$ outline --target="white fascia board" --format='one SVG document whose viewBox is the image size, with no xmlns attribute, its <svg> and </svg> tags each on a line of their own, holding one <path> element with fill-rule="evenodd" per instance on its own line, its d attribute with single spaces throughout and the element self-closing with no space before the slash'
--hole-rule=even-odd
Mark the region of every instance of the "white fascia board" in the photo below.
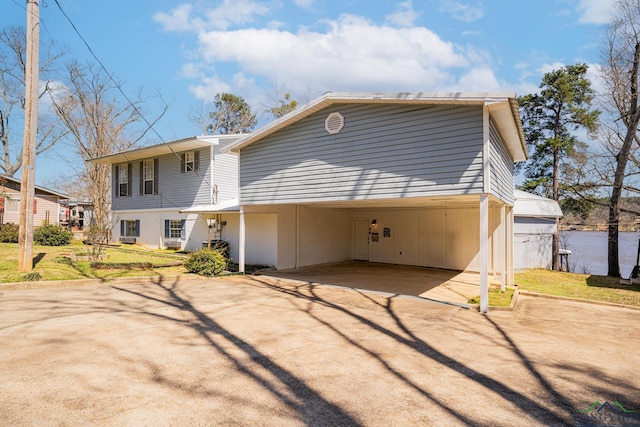
<svg viewBox="0 0 640 427">
<path fill-rule="evenodd" d="M 110 155 L 94 158 L 86 161 L 96 164 L 105 164 L 107 165 L 128 162 L 182 152 L 215 145 L 219 145 L 220 140 L 235 140 L 247 136 L 244 134 L 227 135 L 196 136 L 151 146 L 143 147 Z"/>
</svg>

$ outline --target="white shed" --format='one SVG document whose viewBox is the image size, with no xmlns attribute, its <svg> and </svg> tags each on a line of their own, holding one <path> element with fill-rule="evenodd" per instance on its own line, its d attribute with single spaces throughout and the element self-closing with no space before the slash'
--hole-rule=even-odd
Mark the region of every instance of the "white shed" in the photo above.
<svg viewBox="0 0 640 427">
<path fill-rule="evenodd" d="M 556 232 L 558 219 L 563 216 L 561 209 L 556 201 L 523 191 L 515 190 L 514 213 L 514 269 L 519 270 L 527 268 L 551 268 L 552 262 L 552 237 Z"/>
</svg>

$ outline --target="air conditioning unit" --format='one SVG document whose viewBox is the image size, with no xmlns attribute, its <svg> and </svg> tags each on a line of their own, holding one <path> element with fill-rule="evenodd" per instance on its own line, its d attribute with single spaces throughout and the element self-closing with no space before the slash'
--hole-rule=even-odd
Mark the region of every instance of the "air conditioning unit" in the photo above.
<svg viewBox="0 0 640 427">
<path fill-rule="evenodd" d="M 120 237 L 119 240 L 121 243 L 130 244 L 135 244 L 136 242 L 136 238 L 134 237 Z"/>
</svg>

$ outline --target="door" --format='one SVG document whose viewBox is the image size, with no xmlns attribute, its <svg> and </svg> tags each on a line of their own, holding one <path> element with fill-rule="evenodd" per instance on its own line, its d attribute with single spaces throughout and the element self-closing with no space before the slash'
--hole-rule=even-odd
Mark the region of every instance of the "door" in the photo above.
<svg viewBox="0 0 640 427">
<path fill-rule="evenodd" d="M 369 220 L 354 220 L 354 259 L 368 261 L 369 259 Z"/>
</svg>

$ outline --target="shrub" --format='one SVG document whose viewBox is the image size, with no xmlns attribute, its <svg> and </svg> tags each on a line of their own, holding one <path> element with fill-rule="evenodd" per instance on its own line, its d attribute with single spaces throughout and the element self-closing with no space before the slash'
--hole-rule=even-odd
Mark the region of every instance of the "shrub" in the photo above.
<svg viewBox="0 0 640 427">
<path fill-rule="evenodd" d="M 7 243 L 18 243 L 19 237 L 19 229 L 18 224 L 8 223 L 1 226 L 0 229 L 0 242 Z"/>
<path fill-rule="evenodd" d="M 24 281 L 38 281 L 42 278 L 40 273 L 38 272 L 29 272 L 24 275 L 23 278 Z"/>
<path fill-rule="evenodd" d="M 68 245 L 73 237 L 73 233 L 55 225 L 49 224 L 50 225 L 39 226 L 34 232 L 33 238 L 34 242 L 46 246 L 59 246 Z"/>
<path fill-rule="evenodd" d="M 191 253 L 184 265 L 187 271 L 205 276 L 215 276 L 220 274 L 227 267 L 227 259 L 220 250 L 207 249 L 203 249 Z"/>
</svg>

